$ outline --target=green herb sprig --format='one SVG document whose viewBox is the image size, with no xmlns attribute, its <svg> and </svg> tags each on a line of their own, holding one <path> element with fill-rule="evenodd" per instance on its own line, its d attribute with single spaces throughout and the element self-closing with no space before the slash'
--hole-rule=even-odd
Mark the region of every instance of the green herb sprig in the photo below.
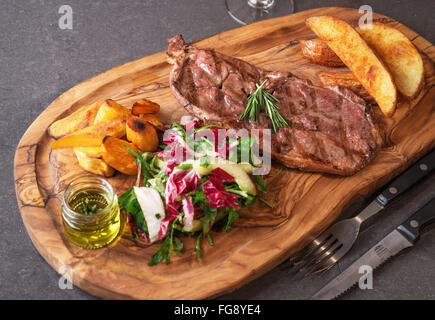
<svg viewBox="0 0 435 320">
<path fill-rule="evenodd" d="M 88 199 L 82 199 L 81 208 L 81 213 L 86 214 L 92 214 L 100 212 L 102 209 L 97 207 L 97 205 L 95 204 L 91 206 L 88 201 Z"/>
<path fill-rule="evenodd" d="M 260 85 L 256 84 L 257 89 L 248 97 L 248 102 L 246 108 L 238 120 L 242 120 L 248 118 L 257 122 L 259 113 L 261 111 L 261 107 L 263 107 L 265 113 L 271 120 L 273 128 L 275 133 L 277 132 L 277 128 L 282 127 L 288 126 L 288 124 L 282 116 L 279 111 L 279 107 L 275 103 L 280 102 L 277 98 L 265 90 L 264 91 L 263 87 L 267 80 L 266 80 Z"/>
</svg>

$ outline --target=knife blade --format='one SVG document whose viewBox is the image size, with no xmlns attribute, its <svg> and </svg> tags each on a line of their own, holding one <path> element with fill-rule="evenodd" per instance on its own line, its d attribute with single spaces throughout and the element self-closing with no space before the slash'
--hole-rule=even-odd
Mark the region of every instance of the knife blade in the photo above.
<svg viewBox="0 0 435 320">
<path fill-rule="evenodd" d="M 435 221 L 435 197 L 409 218 L 370 249 L 362 256 L 353 263 L 344 271 L 310 298 L 317 300 L 327 300 L 336 298 L 352 287 L 362 279 L 362 275 L 359 271 L 362 266 L 369 266 L 374 270 L 386 261 L 404 249 L 413 246 L 418 239 L 423 228 L 429 224 Z"/>
</svg>

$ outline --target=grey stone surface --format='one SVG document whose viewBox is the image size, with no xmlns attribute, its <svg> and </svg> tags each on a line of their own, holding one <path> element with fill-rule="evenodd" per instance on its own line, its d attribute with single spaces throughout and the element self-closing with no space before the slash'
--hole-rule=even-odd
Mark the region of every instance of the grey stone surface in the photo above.
<svg viewBox="0 0 435 320">
<path fill-rule="evenodd" d="M 80 82 L 115 66 L 166 49 L 165 39 L 177 33 L 182 33 L 187 41 L 193 41 L 239 26 L 226 13 L 222 1 L 218 0 L 141 0 L 97 1 L 15 0 L 0 2 L 0 115 L 0 222 L 2 229 L 0 236 L 0 299 L 94 299 L 95 297 L 75 287 L 71 290 L 61 290 L 58 285 L 59 276 L 42 258 L 32 244 L 27 234 L 19 213 L 13 185 L 13 160 L 15 148 L 27 128 L 34 120 L 57 96 Z M 323 275 L 300 279 L 279 267 L 239 289 L 222 297 L 229 299 L 306 299 L 391 230 L 435 192 L 435 175 L 432 176 L 387 210 L 364 231 L 352 251 L 339 265 Z M 374 290 L 351 289 L 342 299 L 435 299 L 435 231 L 428 231 L 414 248 L 391 260 L 374 272 Z M 316 7 L 335 6 L 358 8 L 361 4 L 370 4 L 375 11 L 399 20 L 433 43 L 435 2 L 430 0 L 342 1 L 295 0 L 296 12 Z M 59 30 L 59 6 L 69 4 L 73 10 L 73 30 Z M 355 214 L 354 208 L 343 215 Z"/>
</svg>

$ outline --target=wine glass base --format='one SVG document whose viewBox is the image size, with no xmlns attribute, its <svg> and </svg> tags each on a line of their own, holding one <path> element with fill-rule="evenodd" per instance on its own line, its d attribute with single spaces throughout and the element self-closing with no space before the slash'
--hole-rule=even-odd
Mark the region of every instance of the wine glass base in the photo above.
<svg viewBox="0 0 435 320">
<path fill-rule="evenodd" d="M 290 14 L 294 12 L 294 4 L 293 0 L 276 0 L 272 7 L 266 10 L 257 9 L 249 5 L 247 0 L 225 0 L 225 4 L 227 12 L 234 20 L 243 25 L 249 24 L 255 22 L 267 19 L 272 18 L 278 17 Z"/>
</svg>

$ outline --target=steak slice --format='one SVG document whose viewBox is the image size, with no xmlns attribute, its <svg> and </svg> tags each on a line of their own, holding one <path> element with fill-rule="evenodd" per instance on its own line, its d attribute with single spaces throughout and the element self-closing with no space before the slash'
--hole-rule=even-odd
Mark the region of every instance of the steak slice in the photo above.
<svg viewBox="0 0 435 320">
<path fill-rule="evenodd" d="M 271 148 L 272 158 L 290 168 L 298 168 L 305 171 L 322 172 L 343 175 L 352 175 L 368 164 L 378 153 L 381 140 L 373 121 L 370 109 L 364 100 L 348 89 L 340 87 L 317 87 L 307 80 L 301 79 L 288 72 L 267 71 L 235 58 L 224 55 L 211 49 L 200 49 L 184 43 L 181 34 L 170 39 L 167 53 L 168 61 L 174 65 L 169 77 L 170 86 L 174 95 L 189 113 L 210 124 L 219 124 L 228 128 L 264 129 L 272 127 L 269 119 L 261 111 L 258 122 L 250 120 L 237 121 L 246 107 L 249 94 L 255 91 L 256 85 L 266 80 L 265 89 L 279 100 L 278 106 L 281 114 L 290 126 L 280 128 L 272 135 Z"/>
</svg>

